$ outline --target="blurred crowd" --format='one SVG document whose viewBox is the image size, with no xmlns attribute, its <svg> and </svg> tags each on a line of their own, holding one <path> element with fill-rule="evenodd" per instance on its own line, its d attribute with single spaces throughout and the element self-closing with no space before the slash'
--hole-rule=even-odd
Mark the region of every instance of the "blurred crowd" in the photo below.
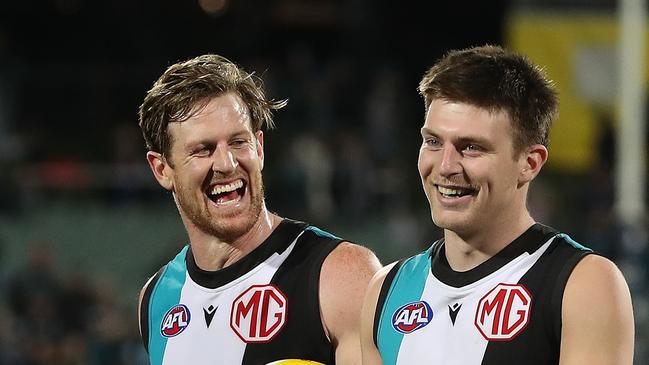
<svg viewBox="0 0 649 365">
<path fill-rule="evenodd" d="M 147 364 L 146 354 L 138 336 L 135 308 L 124 308 L 112 283 L 96 283 L 84 272 L 62 272 L 57 269 L 56 255 L 51 246 L 45 243 L 39 243 L 30 247 L 28 259 L 22 267 L 2 277 L 7 279 L 0 282 L 0 331 L 0 365 L 108 365 Z"/>
</svg>

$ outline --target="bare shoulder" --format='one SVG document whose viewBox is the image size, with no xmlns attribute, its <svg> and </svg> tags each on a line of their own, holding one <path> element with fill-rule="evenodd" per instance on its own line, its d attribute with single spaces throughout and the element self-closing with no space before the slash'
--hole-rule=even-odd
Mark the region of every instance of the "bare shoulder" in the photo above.
<svg viewBox="0 0 649 365">
<path fill-rule="evenodd" d="M 139 306 L 141 306 L 144 295 L 147 289 L 151 284 L 156 275 L 152 275 L 152 276 L 148 278 L 146 282 L 140 290 L 139 294 L 138 305 Z"/>
<path fill-rule="evenodd" d="M 382 287 L 387 275 L 397 263 L 395 262 L 384 267 L 375 273 L 369 284 L 364 300 L 361 313 L 361 328 L 360 332 L 361 340 L 362 358 L 363 364 L 383 364 L 374 340 L 374 320 L 378 298 Z"/>
<path fill-rule="evenodd" d="M 142 312 L 141 314 L 142 309 L 143 299 L 146 292 L 149 286 L 150 286 L 156 275 L 152 275 L 146 282 L 141 289 L 139 293 L 138 304 L 137 309 L 138 319 L 138 323 L 140 332 L 140 336 L 142 333 Z"/>
<path fill-rule="evenodd" d="M 597 255 L 588 255 L 577 264 L 570 276 L 565 288 L 562 307 L 562 323 L 561 364 L 572 364 L 590 363 L 597 364 L 631 364 L 633 355 L 634 333 L 633 312 L 630 291 L 622 273 L 612 261 Z"/>
<path fill-rule="evenodd" d="M 336 349 L 336 364 L 359 364 L 361 360 L 359 333 L 360 329 L 360 316 L 363 299 L 369 283 L 375 273 L 380 269 L 381 265 L 375 254 L 366 247 L 348 242 L 342 242 L 326 258 L 321 269 L 319 293 L 322 319 L 325 330 Z"/>
<path fill-rule="evenodd" d="M 629 295 L 629 290 L 625 278 L 619 269 L 613 262 L 608 259 L 598 255 L 588 255 L 581 260 L 575 267 L 568 280 L 564 297 L 564 301 L 573 301 L 584 302 L 596 300 L 601 300 L 605 302 L 613 300 L 619 300 Z"/>
<path fill-rule="evenodd" d="M 364 307 L 370 306 L 374 309 L 382 286 L 388 274 L 398 262 L 397 261 L 383 267 L 376 272 L 373 276 L 368 285 L 368 289 L 364 301 Z"/>
<path fill-rule="evenodd" d="M 385 266 L 378 271 L 376 273 L 373 278 L 371 282 L 371 285 L 381 287 L 387 275 L 393 268 L 398 262 L 399 261 L 395 261 Z"/>
<path fill-rule="evenodd" d="M 381 264 L 375 254 L 368 248 L 348 242 L 342 242 L 328 255 L 323 264 L 320 279 L 320 289 L 321 297 L 329 298 L 334 300 L 339 297 L 342 300 L 354 300 L 354 298 L 362 299 L 369 283 L 374 274 L 381 268 Z"/>
<path fill-rule="evenodd" d="M 378 297 L 384 282 L 388 274 L 398 262 L 393 262 L 377 271 L 372 278 L 369 283 L 364 300 L 363 309 L 363 317 L 367 317 L 368 323 L 373 323 L 374 315 L 376 308 Z"/>
<path fill-rule="evenodd" d="M 327 274 L 335 275 L 343 271 L 348 273 L 353 272 L 360 275 L 374 274 L 382 266 L 374 253 L 369 249 L 360 245 L 345 241 L 339 244 L 327 257 L 323 265 L 323 271 L 327 270 Z"/>
</svg>

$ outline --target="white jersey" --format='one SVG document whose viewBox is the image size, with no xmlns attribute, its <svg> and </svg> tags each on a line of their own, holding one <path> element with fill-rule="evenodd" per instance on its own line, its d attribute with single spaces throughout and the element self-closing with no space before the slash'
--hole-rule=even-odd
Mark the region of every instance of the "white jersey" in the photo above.
<svg viewBox="0 0 649 365">
<path fill-rule="evenodd" d="M 443 241 L 439 241 L 426 251 L 397 264 L 387 276 L 380 293 L 375 318 L 375 341 L 385 365 L 394 364 L 434 364 L 457 365 L 488 364 L 558 364 L 561 330 L 561 302 L 564 288 L 570 273 L 578 261 L 591 251 L 576 243 L 567 236 L 537 223 L 496 255 L 477 267 L 466 272 L 454 272 L 445 259 Z"/>
<path fill-rule="evenodd" d="M 321 265 L 328 255 L 342 240 L 303 222 L 284 220 L 261 245 L 235 264 L 214 272 L 203 271 L 196 265 L 188 245 L 173 260 L 163 267 L 148 285 L 140 308 L 143 339 L 152 365 L 265 364 L 278 360 L 291 358 L 308 359 L 326 363 L 334 362 L 334 350 L 324 331 L 319 310 L 319 282 Z"/>
</svg>

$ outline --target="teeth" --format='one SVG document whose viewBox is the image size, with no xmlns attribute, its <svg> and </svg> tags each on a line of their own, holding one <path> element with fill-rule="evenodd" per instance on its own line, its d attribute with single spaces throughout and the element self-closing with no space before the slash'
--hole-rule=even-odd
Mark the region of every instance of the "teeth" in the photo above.
<svg viewBox="0 0 649 365">
<path fill-rule="evenodd" d="M 211 194 L 216 195 L 233 191 L 237 189 L 239 189 L 243 187 L 243 182 L 242 180 L 238 180 L 234 182 L 226 185 L 215 186 L 211 192 Z"/>
<path fill-rule="evenodd" d="M 456 195 L 461 195 L 463 192 L 463 190 L 454 189 L 442 187 L 443 186 L 438 186 L 438 189 L 441 194 L 449 196 Z"/>
</svg>

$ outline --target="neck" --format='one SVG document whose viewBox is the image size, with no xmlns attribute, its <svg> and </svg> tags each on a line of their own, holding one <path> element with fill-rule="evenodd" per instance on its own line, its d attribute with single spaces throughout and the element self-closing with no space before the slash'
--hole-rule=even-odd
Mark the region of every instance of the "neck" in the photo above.
<svg viewBox="0 0 649 365">
<path fill-rule="evenodd" d="M 445 229 L 444 231 L 445 245 L 445 253 L 450 266 L 453 270 L 462 272 L 467 271 L 476 267 L 495 255 L 532 226 L 535 222 L 527 211 L 520 218 L 514 221 L 506 219 L 499 223 L 491 222 L 486 229 L 477 230 L 470 233 L 460 233 Z"/>
<path fill-rule="evenodd" d="M 198 230 L 192 230 L 189 234 L 191 245 L 191 249 L 197 266 L 203 270 L 210 271 L 215 271 L 231 265 L 247 255 L 265 241 L 279 224 L 282 219 L 275 214 L 271 213 L 264 207 L 263 207 L 259 218 L 250 230 L 244 234 L 229 242 L 217 237 Z"/>
</svg>

